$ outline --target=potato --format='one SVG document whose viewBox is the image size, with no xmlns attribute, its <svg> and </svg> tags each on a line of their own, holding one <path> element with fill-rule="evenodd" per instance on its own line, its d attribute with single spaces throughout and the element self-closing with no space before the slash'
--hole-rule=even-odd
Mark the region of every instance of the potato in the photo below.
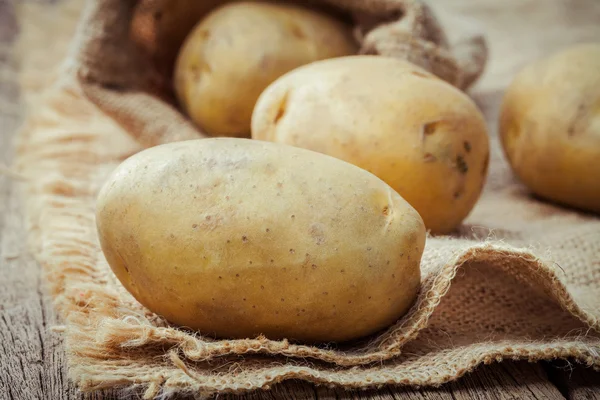
<svg viewBox="0 0 600 400">
<path fill-rule="evenodd" d="M 501 110 L 500 131 L 504 151 L 514 172 L 531 191 L 541 197 L 559 203 L 594 212 L 600 212 L 600 44 L 587 44 L 576 46 L 527 66 L 516 78 L 506 92 Z"/>
<path fill-rule="evenodd" d="M 425 232 L 422 220 L 414 209 L 385 183 L 366 171 L 334 158 L 294 147 L 245 139 L 216 138 L 174 143 L 144 150 L 125 161 L 108 180 L 98 196 L 97 223 L 101 246 L 109 263 L 119 280 L 142 304 L 174 323 L 197 329 L 202 333 L 221 337 L 244 338 L 263 334 L 270 338 L 285 338 L 312 342 L 349 340 L 372 333 L 393 323 L 407 311 L 415 299 L 420 283 L 420 261 L 424 246 Z"/>
<path fill-rule="evenodd" d="M 428 229 L 435 233 L 448 233 L 455 229 L 469 213 L 479 197 L 487 174 L 489 147 L 485 121 L 475 104 L 462 92 L 432 75 L 407 62 L 396 59 L 370 56 L 352 56 L 314 63 L 291 72 L 274 82 L 259 98 L 252 118 L 252 138 L 287 144 L 309 149 L 337 157 L 370 171 L 390 185 L 420 213 Z"/>
<path fill-rule="evenodd" d="M 326 15 L 296 5 L 244 2 L 226 5 L 212 12 L 196 26 L 183 45 L 175 67 L 175 91 L 184 110 L 198 126 L 213 136 L 249 137 L 251 116 L 256 101 L 262 91 L 278 77 L 299 66 L 318 60 L 352 54 L 357 51 L 357 45 L 352 37 L 348 26 Z"/>
</svg>

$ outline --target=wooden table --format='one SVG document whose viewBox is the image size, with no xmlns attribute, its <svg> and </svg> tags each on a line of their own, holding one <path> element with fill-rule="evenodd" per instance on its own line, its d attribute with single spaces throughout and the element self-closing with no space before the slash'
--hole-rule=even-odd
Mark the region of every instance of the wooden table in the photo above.
<svg viewBox="0 0 600 400">
<path fill-rule="evenodd" d="M 25 227 L 23 223 L 21 201 L 18 194 L 18 182 L 3 167 L 11 164 L 13 157 L 12 141 L 22 117 L 22 110 L 18 107 L 19 89 L 10 71 L 15 71 L 16 66 L 6 51 L 0 50 L 0 72 L 8 68 L 9 72 L 0 75 L 0 399 L 75 399 L 86 398 L 67 380 L 67 369 L 60 334 L 52 332 L 51 327 L 60 324 L 49 299 L 45 294 L 40 268 L 27 252 Z M 278 385 L 270 392 L 257 392 L 242 398 L 255 399 L 417 399 L 600 399 L 600 374 L 564 361 L 551 363 L 505 362 L 483 367 L 457 381 L 438 389 L 418 389 L 391 387 L 363 392 L 327 389 L 299 382 L 289 382 Z M 486 24 L 490 33 L 490 42 L 502 51 L 510 50 L 504 32 L 512 37 L 512 45 L 528 49 L 527 57 L 531 59 L 553 47 L 592 38 L 600 39 L 600 0 L 478 0 L 476 7 L 465 0 L 434 0 L 483 20 L 490 17 Z M 494 117 L 500 95 L 499 88 L 505 85 L 515 65 L 524 61 L 507 60 L 497 53 L 492 53 L 493 69 L 480 84 L 475 96 L 491 121 Z M 18 33 L 18 25 L 13 10 L 13 0 L 0 0 L 0 44 L 10 44 Z M 117 391 L 86 396 L 92 399 L 104 399 L 123 398 Z M 582 24 L 595 20 L 599 28 L 593 32 L 582 30 Z M 532 44 L 520 34 L 525 31 L 537 32 Z M 550 15 L 561 17 L 560 23 L 545 25 Z M 546 11 L 540 11 L 534 7 L 543 3 Z M 567 16 L 558 14 L 568 8 Z M 504 21 L 511 21 L 510 26 L 503 26 Z M 503 11 L 494 12 L 493 7 Z M 230 399 L 238 396 L 223 396 Z"/>
</svg>

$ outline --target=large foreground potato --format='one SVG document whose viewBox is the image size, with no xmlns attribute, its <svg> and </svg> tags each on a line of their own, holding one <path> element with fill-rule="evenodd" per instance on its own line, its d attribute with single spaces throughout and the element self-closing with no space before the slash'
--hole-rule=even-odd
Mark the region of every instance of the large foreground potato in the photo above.
<svg viewBox="0 0 600 400">
<path fill-rule="evenodd" d="M 263 334 L 271 338 L 286 338 L 310 341 L 340 341 L 361 337 L 390 325 L 408 310 L 418 291 L 420 279 L 419 267 L 425 239 L 423 222 L 415 210 L 386 184 L 368 172 L 336 159 L 298 148 L 244 139 L 225 138 L 182 142 L 155 147 L 137 154 L 124 162 L 106 183 L 99 196 L 97 208 L 97 222 L 101 245 L 108 262 L 123 285 L 145 306 L 175 323 L 198 329 L 201 333 L 241 338 Z"/>
<path fill-rule="evenodd" d="M 400 60 L 382 57 L 354 56 L 318 62 L 295 70 L 278 79 L 261 96 L 252 115 L 252 138 L 302 147 L 334 156 L 359 166 L 373 173 L 388 183 L 420 213 L 428 229 L 435 233 L 447 233 L 455 229 L 469 213 L 478 199 L 487 174 L 489 147 L 486 126 L 483 116 L 469 97 L 452 86 L 411 64 Z"/>
<path fill-rule="evenodd" d="M 528 66 L 518 75 L 506 93 L 501 111 L 500 128 L 501 137 L 506 155 L 515 173 L 535 194 L 553 201 L 591 211 L 600 212 L 600 44 L 588 44 L 574 47 Z"/>
<path fill-rule="evenodd" d="M 251 115 L 256 101 L 262 91 L 278 77 L 299 66 L 318 60 L 352 54 L 357 51 L 357 45 L 351 36 L 349 27 L 329 16 L 296 5 L 245 2 L 226 5 L 212 12 L 196 26 L 186 40 L 176 63 L 175 76 L 175 90 L 185 111 L 200 127 L 213 136 L 250 136 Z"/>
</svg>

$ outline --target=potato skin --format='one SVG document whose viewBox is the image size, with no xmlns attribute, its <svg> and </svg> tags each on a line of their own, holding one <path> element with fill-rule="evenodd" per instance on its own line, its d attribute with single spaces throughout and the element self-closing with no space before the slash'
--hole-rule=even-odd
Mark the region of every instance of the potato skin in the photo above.
<svg viewBox="0 0 600 400">
<path fill-rule="evenodd" d="M 408 310 L 417 295 L 420 283 L 420 262 L 425 240 L 424 224 L 418 213 L 385 183 L 366 171 L 331 157 L 293 147 L 245 139 L 215 138 L 161 145 L 138 153 L 121 164 L 102 188 L 97 202 L 97 223 L 101 246 L 108 262 L 121 283 L 145 306 L 175 323 L 221 337 L 244 338 L 263 334 L 270 338 L 287 338 L 309 342 L 344 341 L 364 336 L 391 325 Z"/>
<path fill-rule="evenodd" d="M 514 172 L 531 191 L 541 197 L 555 202 L 598 213 L 600 212 L 600 44 L 584 44 L 567 49 L 548 58 L 529 65 L 520 72 L 508 89 L 503 100 L 500 121 L 500 134 L 504 151 Z"/>
<path fill-rule="evenodd" d="M 348 26 L 329 16 L 297 5 L 243 2 L 222 6 L 211 13 L 196 26 L 185 42 L 176 63 L 175 74 L 175 89 L 181 104 L 186 112 L 196 124 L 212 136 L 249 137 L 252 111 L 259 95 L 270 83 L 283 74 L 299 66 L 318 60 L 356 53 L 358 47 Z"/>
<path fill-rule="evenodd" d="M 455 229 L 469 213 L 479 197 L 486 178 L 489 161 L 489 146 L 486 126 L 483 116 L 468 96 L 436 77 L 407 62 L 391 58 L 367 56 L 352 56 L 318 62 L 302 67 L 283 76 L 267 88 L 257 102 L 252 121 L 252 138 L 301 147 L 327 154 L 345 160 L 373 173 L 391 186 L 421 214 L 427 229 L 435 233 L 448 233 Z"/>
</svg>

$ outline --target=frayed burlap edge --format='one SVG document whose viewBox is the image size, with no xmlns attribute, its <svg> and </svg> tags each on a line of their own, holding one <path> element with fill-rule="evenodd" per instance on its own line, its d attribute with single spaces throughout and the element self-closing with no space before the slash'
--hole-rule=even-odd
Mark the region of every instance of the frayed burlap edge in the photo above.
<svg viewBox="0 0 600 400">
<path fill-rule="evenodd" d="M 240 394 L 259 389 L 268 390 L 275 384 L 293 379 L 297 379 L 331 387 L 341 386 L 347 389 L 359 389 L 364 390 L 383 387 L 385 385 L 405 385 L 413 387 L 437 387 L 460 378 L 482 364 L 487 365 L 505 360 L 525 360 L 532 362 L 546 360 L 570 358 L 577 362 L 599 369 L 597 343 L 588 343 L 584 340 L 577 341 L 557 340 L 548 343 L 549 349 L 541 350 L 538 345 L 525 342 L 519 343 L 510 342 L 481 346 L 473 346 L 470 350 L 472 357 L 461 367 L 448 374 L 431 374 L 424 370 L 383 370 L 379 368 L 338 370 L 324 370 L 314 367 L 304 367 L 283 364 L 257 371 L 252 371 L 251 375 L 232 378 L 226 374 L 210 376 L 195 374 L 193 365 L 186 364 L 174 350 L 166 355 L 164 364 L 152 365 L 129 363 L 125 367 L 123 362 L 99 362 L 93 365 L 79 365 L 70 369 L 70 377 L 76 380 L 83 391 L 92 391 L 120 387 L 135 390 L 139 388 L 143 391 L 145 399 L 174 395 L 194 395 L 205 399 L 217 393 L 231 393 Z M 461 354 L 457 351 L 444 354 L 443 361 L 449 362 Z M 114 371 L 110 374 L 97 373 L 104 368 Z M 76 339 L 85 340 L 84 335 Z"/>
</svg>

